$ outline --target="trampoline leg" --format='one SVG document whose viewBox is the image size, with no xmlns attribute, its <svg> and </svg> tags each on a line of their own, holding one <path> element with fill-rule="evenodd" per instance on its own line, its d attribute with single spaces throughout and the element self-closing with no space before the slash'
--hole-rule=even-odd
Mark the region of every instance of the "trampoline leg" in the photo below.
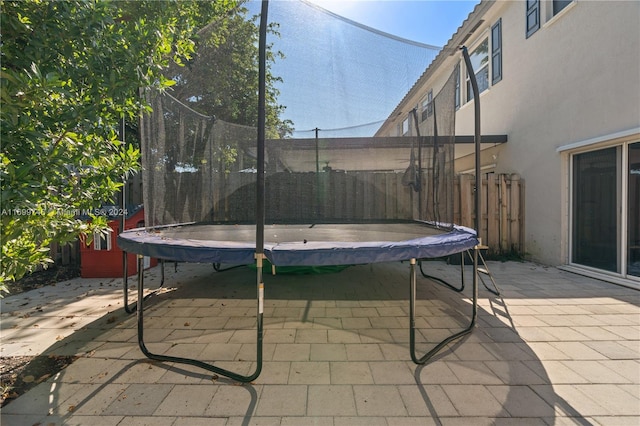
<svg viewBox="0 0 640 426">
<path fill-rule="evenodd" d="M 131 314 L 137 311 L 137 303 L 129 304 L 128 289 L 128 262 L 127 253 L 123 251 L 123 281 L 124 303 L 124 308 L 126 313 Z M 165 279 L 164 260 L 160 259 L 161 271 L 161 282 L 159 288 L 163 287 Z M 138 272 L 141 272 L 143 264 L 138 258 Z M 158 290 L 157 290 L 144 297 L 145 300 L 154 295 Z"/>
<path fill-rule="evenodd" d="M 143 264 L 142 256 L 138 256 L 138 283 L 137 320 L 138 344 L 144 355 L 150 359 L 161 361 L 181 363 L 196 366 L 232 379 L 241 382 L 250 382 L 256 379 L 259 375 L 262 369 L 263 343 L 263 318 L 264 296 L 264 286 L 261 273 L 262 265 L 262 259 L 258 258 L 257 262 L 258 266 L 258 302 L 257 325 L 257 343 L 256 370 L 250 375 L 246 376 L 194 359 L 155 354 L 148 350 L 144 341 L 144 309 L 143 304 L 145 299 L 142 295 L 144 286 L 144 276 L 142 268 Z"/>
<path fill-rule="evenodd" d="M 126 313 L 131 314 L 136 311 L 136 304 L 129 305 L 128 288 L 128 259 L 127 252 L 123 252 L 123 282 L 124 304 L 124 308 Z"/>
<path fill-rule="evenodd" d="M 447 337 L 424 355 L 420 357 L 416 356 L 415 349 L 416 342 L 415 335 L 415 311 L 416 289 L 416 282 L 415 259 L 411 259 L 410 286 L 410 349 L 412 361 L 417 364 L 424 364 L 443 348 L 452 341 L 465 335 L 471 332 L 475 326 L 477 315 L 478 276 L 478 246 L 474 247 L 473 256 L 472 312 L 469 325 L 464 329 Z"/>
<path fill-rule="evenodd" d="M 465 252 L 461 252 L 461 282 L 460 287 L 456 287 L 448 282 L 441 278 L 430 275 L 425 273 L 422 266 L 422 261 L 418 261 L 419 265 L 420 271 L 423 277 L 433 280 L 449 288 L 454 291 L 458 292 L 462 292 L 465 286 L 464 281 L 464 264 Z"/>
</svg>

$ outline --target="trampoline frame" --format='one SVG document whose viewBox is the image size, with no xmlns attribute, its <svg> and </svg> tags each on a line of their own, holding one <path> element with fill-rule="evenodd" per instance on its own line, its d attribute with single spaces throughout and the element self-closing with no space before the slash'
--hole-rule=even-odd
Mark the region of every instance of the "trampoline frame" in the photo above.
<svg viewBox="0 0 640 426">
<path fill-rule="evenodd" d="M 265 257 L 264 250 L 264 217 L 265 213 L 264 194 L 265 90 L 265 79 L 266 39 L 268 0 L 263 0 L 260 19 L 259 54 L 259 70 L 257 176 L 257 203 L 256 216 L 257 222 L 255 259 L 257 268 L 256 359 L 255 371 L 247 375 L 232 371 L 195 359 L 157 354 L 148 349 L 144 340 L 144 302 L 150 295 L 144 296 L 144 280 L 143 255 L 137 253 L 137 303 L 129 305 L 127 274 L 126 270 L 127 254 L 123 253 L 124 287 L 124 308 L 127 313 L 137 312 L 137 323 L 138 345 L 145 356 L 154 360 L 181 363 L 196 366 L 240 382 L 250 382 L 256 379 L 262 371 L 263 357 L 263 337 L 264 287 L 262 272 Z M 472 248 L 473 268 L 472 293 L 471 302 L 472 310 L 468 325 L 447 337 L 423 355 L 416 354 L 416 324 L 415 326 L 417 281 L 416 264 L 420 259 L 413 258 L 409 259 L 410 265 L 409 317 L 410 353 L 412 361 L 417 364 L 424 364 L 449 343 L 471 332 L 475 326 L 477 317 L 478 279 L 478 267 L 479 243 Z M 466 47 L 461 45 L 462 52 L 474 94 L 475 117 L 475 165 L 476 177 L 475 200 L 475 211 L 480 212 L 481 187 L 480 162 L 480 111 L 478 87 L 474 71 Z M 479 234 L 479 214 L 475 215 L 476 238 Z M 464 274 L 462 274 L 462 284 L 459 290 L 445 282 L 448 287 L 460 292 L 464 287 Z M 161 287 L 164 283 L 164 262 L 162 262 Z M 422 274 L 427 277 L 424 273 L 420 264 Z"/>
</svg>

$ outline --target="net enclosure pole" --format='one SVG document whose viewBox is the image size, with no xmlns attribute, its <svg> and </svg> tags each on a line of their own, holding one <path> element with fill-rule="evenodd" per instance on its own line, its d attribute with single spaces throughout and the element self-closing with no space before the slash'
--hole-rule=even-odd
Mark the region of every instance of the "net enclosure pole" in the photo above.
<svg viewBox="0 0 640 426">
<path fill-rule="evenodd" d="M 266 108 L 266 43 L 268 19 L 269 0 L 262 0 L 259 33 L 259 69 L 258 118 L 257 141 L 257 172 L 256 229 L 256 274 L 258 299 L 257 316 L 257 337 L 256 370 L 248 379 L 253 380 L 260 375 L 262 367 L 263 337 L 264 286 L 262 274 L 264 255 L 265 196 L 265 164 Z"/>
<path fill-rule="evenodd" d="M 467 327 L 447 337 L 437 344 L 430 350 L 422 356 L 416 354 L 415 322 L 416 286 L 416 282 L 415 259 L 411 259 L 410 269 L 410 354 L 413 362 L 417 364 L 424 364 L 428 361 L 442 349 L 451 342 L 469 333 L 474 329 L 477 318 L 478 276 L 478 256 L 479 244 L 476 244 L 473 249 L 473 253 L 472 308 L 471 317 Z M 480 215 L 481 186 L 480 173 L 480 115 L 479 94 L 477 82 L 471 61 L 467 50 L 465 46 L 461 46 L 462 52 L 474 95 L 475 117 L 475 164 L 476 180 L 475 207 L 476 215 L 475 219 L 476 237 L 479 237 Z M 458 290 L 452 287 L 454 290 L 463 291 L 463 286 Z M 464 260 L 464 251 L 462 254 Z"/>
<path fill-rule="evenodd" d="M 474 121 L 475 163 L 475 184 L 476 188 L 475 195 L 475 227 L 478 243 L 473 250 L 473 260 L 472 297 L 473 312 L 472 327 L 475 323 L 477 312 L 478 282 L 479 278 L 478 265 L 479 250 L 482 244 L 480 236 L 481 216 L 482 183 L 481 174 L 481 135 L 480 94 L 474 69 L 466 46 L 461 46 L 461 48 L 474 95 Z"/>
<path fill-rule="evenodd" d="M 479 92 L 476 76 L 466 46 L 461 46 L 461 48 L 465 63 L 474 95 L 474 118 L 475 122 L 474 129 L 475 157 L 475 206 L 474 206 L 476 215 L 475 216 L 474 226 L 478 237 L 480 236 L 481 196 L 482 187 L 481 182 L 481 163 L 480 159 L 481 141 L 480 105 Z"/>
<path fill-rule="evenodd" d="M 123 291 L 125 312 L 130 314 L 135 311 L 135 303 L 133 308 L 129 307 L 128 288 L 128 257 L 127 252 L 123 250 L 122 255 L 123 289 Z M 125 232 L 126 217 L 125 215 L 126 205 L 126 189 L 127 179 L 125 174 L 122 177 L 121 204 L 122 209 L 120 232 Z M 122 117 L 119 126 L 119 136 L 122 143 L 122 149 L 124 153 L 126 149 L 125 138 L 125 122 L 124 117 Z"/>
<path fill-rule="evenodd" d="M 256 183 L 257 189 L 256 228 L 256 243 L 255 254 L 257 270 L 257 335 L 256 366 L 254 372 L 248 375 L 244 375 L 195 359 L 164 355 L 151 352 L 146 346 L 144 339 L 144 287 L 143 256 L 138 254 L 138 293 L 137 312 L 138 344 L 144 355 L 151 359 L 161 361 L 181 363 L 196 366 L 227 377 L 240 382 L 251 382 L 259 376 L 262 370 L 263 356 L 263 332 L 264 286 L 262 278 L 262 269 L 264 257 L 264 237 L 265 203 L 264 197 L 265 187 L 265 179 L 264 175 L 265 167 L 265 112 L 266 48 L 268 0 L 263 0 L 261 11 L 259 31 L 259 75 L 257 149 L 257 178 Z"/>
</svg>

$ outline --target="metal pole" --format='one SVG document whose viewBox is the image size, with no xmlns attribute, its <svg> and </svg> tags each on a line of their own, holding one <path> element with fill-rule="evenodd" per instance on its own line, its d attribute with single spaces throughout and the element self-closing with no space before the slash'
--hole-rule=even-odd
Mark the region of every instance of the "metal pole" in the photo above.
<svg viewBox="0 0 640 426">
<path fill-rule="evenodd" d="M 263 0 L 260 21 L 259 60 L 259 84 L 258 135 L 257 146 L 258 150 L 257 179 L 256 244 L 257 292 L 258 303 L 257 312 L 257 334 L 256 367 L 254 372 L 246 376 L 195 359 L 171 356 L 153 353 L 146 348 L 143 337 L 144 328 L 143 324 L 143 289 L 142 256 L 139 256 L 138 302 L 138 342 L 142 351 L 148 358 L 161 361 L 181 363 L 192 365 L 217 373 L 241 382 L 250 382 L 256 379 L 261 373 L 263 360 L 263 334 L 264 286 L 262 280 L 262 270 L 264 255 L 264 178 L 265 107 L 266 47 L 266 39 L 268 0 Z"/>
<path fill-rule="evenodd" d="M 251 376 L 247 377 L 248 381 L 253 380 L 259 376 L 262 368 L 263 333 L 264 287 L 262 275 L 262 270 L 264 255 L 265 196 L 265 138 L 266 116 L 266 41 L 267 33 L 269 0 L 262 0 L 259 34 L 259 75 L 258 120 L 257 186 L 256 237 L 257 294 L 258 298 L 257 317 L 257 351 L 256 370 Z"/>
<path fill-rule="evenodd" d="M 470 321 L 468 327 L 444 339 L 422 357 L 418 357 L 415 353 L 415 291 L 415 265 L 411 263 L 410 290 L 410 349 L 413 362 L 417 364 L 424 364 L 449 343 L 454 340 L 471 332 L 475 326 L 477 317 L 478 279 L 478 255 L 480 244 L 477 244 L 473 249 L 473 269 L 472 292 L 472 312 Z M 479 94 L 476 77 L 467 50 L 465 46 L 461 46 L 462 51 L 474 94 L 475 118 L 475 164 L 476 178 L 475 209 L 476 213 L 475 222 L 476 233 L 479 241 L 480 219 L 481 182 L 480 167 L 480 115 Z M 462 291 L 464 284 L 464 277 L 463 275 L 462 287 L 458 290 L 452 287 L 455 291 Z"/>
<path fill-rule="evenodd" d="M 315 151 L 316 169 L 316 173 L 319 173 L 319 131 L 320 129 L 316 127 L 314 130 L 315 132 Z"/>
<path fill-rule="evenodd" d="M 417 141 L 418 149 L 418 165 L 416 173 L 416 187 L 414 188 L 418 193 L 418 209 L 419 219 L 424 219 L 422 212 L 423 205 L 422 204 L 423 200 L 422 191 L 422 150 L 421 137 L 418 118 L 417 114 L 417 110 L 415 107 L 411 112 L 413 116 L 416 132 Z M 412 146 L 412 155 L 413 153 L 413 144 Z M 410 166 L 413 167 L 413 164 Z"/>
<path fill-rule="evenodd" d="M 122 253 L 122 262 L 123 284 L 124 306 L 125 312 L 132 313 L 135 311 L 135 303 L 134 308 L 130 308 L 128 298 L 128 257 L 127 252 L 123 250 Z M 125 232 L 126 218 L 125 212 L 126 210 L 126 189 L 127 179 L 125 174 L 122 177 L 121 204 L 122 210 L 120 226 L 120 233 Z M 122 143 L 122 150 L 126 152 L 125 135 L 125 120 L 123 116 L 119 124 L 119 138 Z"/>
<path fill-rule="evenodd" d="M 480 159 L 481 153 L 481 137 L 480 114 L 480 106 L 479 91 L 476 76 L 466 47 L 461 45 L 461 48 L 474 95 L 474 102 L 475 124 L 474 132 L 475 150 L 475 220 L 474 224 L 478 238 L 480 237 L 481 195 L 482 188 L 481 173 L 481 163 Z"/>
</svg>

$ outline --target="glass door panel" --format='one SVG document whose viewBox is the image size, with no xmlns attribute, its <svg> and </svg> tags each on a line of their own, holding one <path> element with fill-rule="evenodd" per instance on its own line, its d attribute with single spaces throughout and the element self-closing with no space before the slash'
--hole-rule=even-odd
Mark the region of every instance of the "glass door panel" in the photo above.
<svg viewBox="0 0 640 426">
<path fill-rule="evenodd" d="M 614 272 L 619 272 L 617 208 L 619 202 L 618 198 L 617 147 L 574 155 L 573 160 L 573 179 L 572 262 L 583 265 Z"/>
<path fill-rule="evenodd" d="M 640 277 L 640 142 L 629 145 L 628 150 L 628 201 L 627 216 L 628 222 L 627 269 L 628 275 Z"/>
</svg>

